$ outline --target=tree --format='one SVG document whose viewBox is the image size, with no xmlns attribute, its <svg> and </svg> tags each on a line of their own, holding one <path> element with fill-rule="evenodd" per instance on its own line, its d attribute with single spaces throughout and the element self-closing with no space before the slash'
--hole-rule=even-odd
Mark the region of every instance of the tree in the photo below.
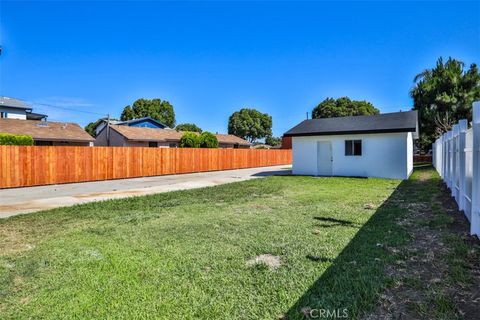
<svg viewBox="0 0 480 320">
<path fill-rule="evenodd" d="M 213 134 L 209 132 L 205 131 L 206 132 L 201 133 L 198 139 L 199 139 L 199 146 L 202 148 L 218 148 L 219 144 L 217 137 Z"/>
<path fill-rule="evenodd" d="M 277 146 L 281 144 L 282 140 L 282 139 L 278 137 L 268 136 L 267 136 L 265 140 L 265 144 L 272 146 Z"/>
<path fill-rule="evenodd" d="M 19 135 L 4 133 L 0 133 L 0 145 L 15 145 L 30 146 L 34 145 L 34 141 L 32 137 L 27 135 Z"/>
<path fill-rule="evenodd" d="M 435 68 L 424 70 L 414 78 L 415 87 L 410 92 L 414 102 L 413 110 L 418 110 L 419 117 L 420 137 L 416 144 L 423 150 L 429 150 L 435 139 L 445 132 L 451 129 L 452 125 L 462 119 L 472 120 L 472 102 L 480 99 L 480 75 L 476 64 L 471 64 L 468 70 L 464 70 L 464 63 L 460 61 L 450 58 L 444 63 L 441 56 L 437 61 Z"/>
<path fill-rule="evenodd" d="M 327 98 L 312 110 L 312 119 L 322 118 L 341 117 L 348 116 L 369 115 L 373 115 L 378 114 L 381 112 L 370 103 L 366 101 L 358 101 L 352 100 L 347 97 L 343 97 L 337 99 Z"/>
<path fill-rule="evenodd" d="M 143 99 L 143 98 L 135 101 L 132 106 L 126 106 L 123 111 L 121 115 L 121 120 L 124 121 L 133 119 L 138 118 L 146 117 L 150 117 L 161 122 L 171 128 L 175 127 L 175 115 L 173 107 L 168 101 L 159 99 Z"/>
<path fill-rule="evenodd" d="M 202 133 L 202 129 L 200 128 L 196 125 L 192 123 L 184 123 L 176 126 L 175 129 L 178 131 L 186 131 Z"/>
<path fill-rule="evenodd" d="M 254 109 L 243 108 L 239 111 L 235 112 L 230 116 L 228 124 L 228 133 L 240 137 L 249 141 L 253 142 L 258 139 L 264 138 L 272 135 L 272 117 L 266 113 L 262 113 Z"/>
<path fill-rule="evenodd" d="M 84 128 L 85 131 L 93 137 L 95 138 L 96 137 L 96 133 L 94 127 L 100 120 L 101 119 L 97 120 L 98 121 L 88 123 Z"/>
<path fill-rule="evenodd" d="M 185 132 L 182 136 L 180 140 L 180 147 L 185 148 L 198 148 L 200 145 L 199 135 L 193 132 Z"/>
</svg>

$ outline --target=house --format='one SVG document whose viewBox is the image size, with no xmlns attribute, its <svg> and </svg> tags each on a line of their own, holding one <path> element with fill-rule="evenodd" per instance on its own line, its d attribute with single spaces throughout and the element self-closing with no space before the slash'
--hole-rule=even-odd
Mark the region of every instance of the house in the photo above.
<svg viewBox="0 0 480 320">
<path fill-rule="evenodd" d="M 120 125 L 136 127 L 142 127 L 158 129 L 164 129 L 168 127 L 166 125 L 150 117 L 144 117 L 142 118 L 135 119 L 124 121 L 110 120 L 110 125 Z M 97 136 L 105 127 L 107 123 L 107 119 L 100 119 L 94 126 L 95 132 Z"/>
<path fill-rule="evenodd" d="M 305 175 L 377 177 L 401 179 L 407 179 L 413 170 L 413 140 L 418 138 L 418 124 L 416 111 L 410 111 L 366 116 L 356 116 L 305 120 L 285 133 L 284 137 L 292 137 L 292 170 L 294 174 Z"/>
<path fill-rule="evenodd" d="M 33 120 L 28 120 L 5 118 L 0 120 L 0 133 L 6 133 L 20 135 L 27 135 L 32 137 L 35 145 L 60 146 L 93 146 L 94 139 L 77 124 L 75 123 L 56 122 Z"/>
<path fill-rule="evenodd" d="M 47 115 L 37 113 L 33 113 L 31 107 L 25 103 L 17 99 L 2 96 L 0 99 L 0 119 L 8 119 L 31 120 L 46 120 Z"/>
<path fill-rule="evenodd" d="M 178 147 L 182 136 L 183 132 L 168 128 L 162 129 L 146 127 L 131 126 L 121 124 L 123 125 L 110 125 L 108 131 L 105 126 L 98 134 L 95 141 L 95 146 L 123 146 L 146 147 Z M 250 143 L 236 136 L 223 134 L 216 134 L 220 148 L 250 148 Z"/>
</svg>

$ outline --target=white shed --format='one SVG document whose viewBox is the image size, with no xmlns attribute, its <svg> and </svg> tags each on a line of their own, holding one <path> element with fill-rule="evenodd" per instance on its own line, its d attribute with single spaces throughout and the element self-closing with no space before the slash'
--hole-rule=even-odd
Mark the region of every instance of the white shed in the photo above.
<svg viewBox="0 0 480 320">
<path fill-rule="evenodd" d="M 357 116 L 306 120 L 286 132 L 284 136 L 292 137 L 292 147 L 293 159 L 292 168 L 293 174 L 304 175 L 374 177 L 401 179 L 407 179 L 413 171 L 413 140 L 418 137 L 417 111 L 410 111 L 366 116 Z"/>
</svg>

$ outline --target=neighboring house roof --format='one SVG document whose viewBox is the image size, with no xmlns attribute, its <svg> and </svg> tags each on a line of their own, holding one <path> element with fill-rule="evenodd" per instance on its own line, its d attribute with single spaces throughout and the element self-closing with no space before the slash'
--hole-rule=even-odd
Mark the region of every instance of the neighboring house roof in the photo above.
<svg viewBox="0 0 480 320">
<path fill-rule="evenodd" d="M 27 120 L 42 120 L 47 118 L 48 116 L 44 114 L 35 113 L 31 112 L 27 112 L 26 114 Z"/>
<path fill-rule="evenodd" d="M 417 111 L 410 111 L 406 112 L 401 112 L 364 116 L 354 116 L 305 120 L 285 133 L 284 136 L 303 136 L 326 135 L 358 134 L 365 133 L 378 133 L 401 132 L 418 132 L 418 128 Z"/>
<path fill-rule="evenodd" d="M 116 131 L 129 140 L 140 141 L 178 141 L 182 137 L 183 133 L 172 129 L 158 129 L 143 127 L 137 127 L 121 125 L 110 125 L 110 128 Z"/>
<path fill-rule="evenodd" d="M 6 119 L 0 119 L 0 133 L 5 133 L 21 135 L 27 135 L 32 136 L 34 140 L 49 141 L 65 141 L 88 142 L 95 140 L 77 124 L 73 123 L 42 121 L 28 120 Z"/>
<path fill-rule="evenodd" d="M 119 125 L 134 126 L 142 122 L 150 122 L 156 124 L 159 128 L 163 128 L 162 129 L 167 127 L 166 125 L 150 117 L 142 117 L 144 118 L 133 119 L 125 121 L 115 120 L 110 119 L 110 125 Z M 102 119 L 97 120 L 93 127 L 94 131 L 100 124 L 104 124 L 108 123 L 106 118 L 102 118 Z"/>
<path fill-rule="evenodd" d="M 145 117 L 141 118 L 133 119 L 130 120 L 117 122 L 116 124 L 121 125 L 133 126 L 136 124 L 143 122 L 152 122 L 156 124 L 160 127 L 162 128 L 166 128 L 167 126 L 159 121 L 154 119 L 150 117 Z"/>
<path fill-rule="evenodd" d="M 0 96 L 0 106 L 4 106 L 14 108 L 27 110 L 25 109 L 32 109 L 30 106 L 23 102 L 17 99 L 3 96 Z"/>
<path fill-rule="evenodd" d="M 128 140 L 139 141 L 155 141 L 172 142 L 176 142 L 180 140 L 184 132 L 171 129 L 158 129 L 142 127 L 136 127 L 120 125 L 111 125 L 110 128 L 114 130 L 123 136 Z M 250 143 L 240 138 L 233 135 L 221 134 L 216 134 L 217 139 L 220 144 L 227 144 L 250 145 Z"/>
<path fill-rule="evenodd" d="M 252 144 L 241 138 L 234 135 L 228 134 L 215 134 L 219 143 L 224 144 L 235 144 L 249 146 Z"/>
</svg>

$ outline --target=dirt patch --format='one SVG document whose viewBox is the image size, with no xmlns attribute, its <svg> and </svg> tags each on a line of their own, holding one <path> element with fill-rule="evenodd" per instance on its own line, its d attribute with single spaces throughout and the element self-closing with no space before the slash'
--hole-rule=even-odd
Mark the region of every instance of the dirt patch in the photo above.
<svg viewBox="0 0 480 320">
<path fill-rule="evenodd" d="M 432 198 L 427 202 L 415 201 L 408 203 L 398 200 L 397 205 L 407 210 L 408 214 L 397 222 L 409 233 L 411 240 L 407 246 L 395 248 L 386 248 L 397 257 L 395 263 L 388 267 L 386 272 L 394 281 L 393 285 L 380 295 L 379 300 L 374 312 L 363 316 L 363 319 L 426 319 L 449 318 L 478 319 L 480 296 L 480 241 L 475 237 L 469 235 L 469 223 L 463 212 L 460 212 L 448 189 L 441 183 Z M 417 184 L 419 189 L 431 179 L 431 173 L 425 172 L 420 174 Z"/>
<path fill-rule="evenodd" d="M 281 265 L 281 261 L 279 256 L 277 256 L 270 254 L 263 254 L 247 261 L 246 264 L 249 268 L 250 267 L 263 264 L 267 266 L 270 270 L 274 270 L 278 269 Z"/>
</svg>

